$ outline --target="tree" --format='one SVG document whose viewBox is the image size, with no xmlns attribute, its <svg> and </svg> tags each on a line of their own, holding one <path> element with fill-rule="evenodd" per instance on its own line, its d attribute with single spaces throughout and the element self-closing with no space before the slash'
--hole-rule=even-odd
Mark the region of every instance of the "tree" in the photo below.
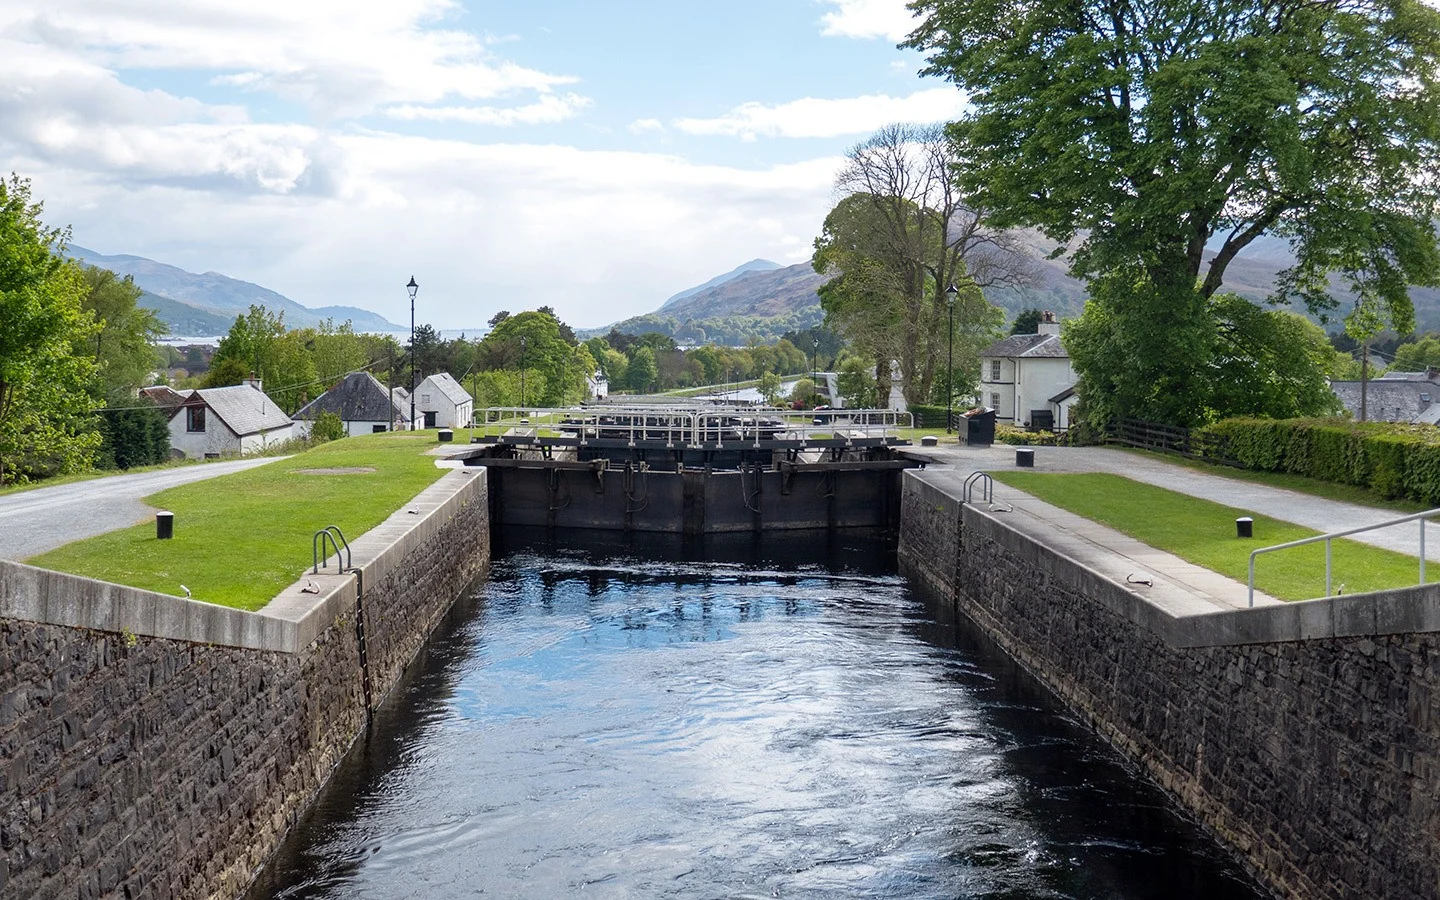
<svg viewBox="0 0 1440 900">
<path fill-rule="evenodd" d="M 630 388 L 639 393 L 645 393 L 656 380 L 657 372 L 654 350 L 649 346 L 643 345 L 636 348 L 629 358 L 627 369 L 627 381 Z"/>
<path fill-rule="evenodd" d="M 93 361 L 74 352 L 75 345 L 88 341 L 94 329 L 81 306 L 86 284 L 78 266 L 59 257 L 68 235 L 63 229 L 47 228 L 41 220 L 42 205 L 31 200 L 30 183 L 12 174 L 8 182 L 0 180 L 0 484 L 87 468 L 100 441 L 92 418 L 86 414 L 94 406 L 85 392 L 95 371 Z"/>
<path fill-rule="evenodd" d="M 1043 317 L 1042 309 L 1034 308 L 1026 308 L 1017 313 L 1010 330 L 1010 335 L 1021 335 L 1036 334 Z"/>
<path fill-rule="evenodd" d="M 252 305 L 246 315 L 238 317 L 225 337 L 221 339 L 204 382 L 205 387 L 218 387 L 236 384 L 252 373 L 261 380 L 266 393 L 288 414 L 294 414 L 316 391 L 319 381 L 308 343 L 311 337 L 305 332 L 286 332 L 282 313 L 272 313 L 262 305 Z"/>
<path fill-rule="evenodd" d="M 766 403 L 771 406 L 776 406 L 782 395 L 782 382 L 780 376 L 772 372 L 766 372 L 760 378 L 758 388 L 759 393 Z"/>
<path fill-rule="evenodd" d="M 1434 181 L 1440 156 L 1440 13 L 1418 0 L 1252 4 L 1178 0 L 1166 4 L 1089 0 L 1057 5 L 1005 0 L 918 0 L 911 6 L 924 18 L 906 45 L 927 52 L 930 69 L 966 90 L 972 111 L 949 129 L 967 163 L 957 171 L 961 187 L 1001 226 L 1034 226 L 1063 245 L 1075 242 L 1071 269 L 1090 282 L 1091 303 L 1107 307 L 1092 318 L 1105 324 L 1111 352 L 1126 354 L 1133 364 L 1124 372 L 1097 373 L 1077 366 L 1087 409 L 1193 424 L 1204 414 L 1182 401 L 1206 375 L 1223 342 L 1210 300 L 1220 290 L 1227 266 L 1240 251 L 1267 232 L 1290 240 L 1298 261 L 1280 280 L 1280 293 L 1303 298 L 1313 311 L 1332 308 L 1327 275 L 1336 271 L 1403 332 L 1414 322 L 1406 285 L 1440 282 L 1440 260 L 1434 223 L 1440 204 Z"/>
<path fill-rule="evenodd" d="M 481 372 L 500 370 L 525 371 L 525 404 L 558 406 L 568 402 L 568 398 L 583 396 L 586 377 L 594 372 L 596 364 L 588 349 L 571 344 L 562 338 L 561 323 L 551 314 L 538 311 L 525 311 L 501 320 L 476 348 L 476 370 Z"/>
<path fill-rule="evenodd" d="M 94 328 L 84 341 L 76 345 L 75 352 L 95 360 L 95 376 L 91 395 L 115 405 L 126 405 L 137 389 L 147 383 L 156 363 L 155 340 L 168 332 L 168 327 L 150 309 L 136 305 L 143 293 L 130 276 L 120 277 L 113 271 L 85 265 L 82 272 L 87 290 L 80 306 L 91 315 Z"/>
<path fill-rule="evenodd" d="M 877 381 L 888 386 L 890 360 L 898 366 L 902 390 L 909 402 L 922 402 L 930 396 L 950 348 L 945 292 L 951 284 L 960 288 L 1026 284 L 1033 278 L 1031 265 L 1012 234 L 992 228 L 985 213 L 957 189 L 951 170 L 961 163 L 956 146 L 939 127 L 887 126 L 851 150 L 835 186 L 846 195 L 827 218 L 812 263 L 817 272 L 838 277 L 820 291 L 827 321 L 853 341 L 868 335 L 863 352 L 877 360 Z M 977 307 L 988 330 L 1004 319 Z M 971 323 L 956 318 L 955 325 L 965 331 Z"/>
<path fill-rule="evenodd" d="M 312 442 L 317 444 L 341 439 L 347 436 L 346 425 L 337 413 L 329 411 L 322 411 L 316 418 L 309 433 L 309 437 Z"/>
<path fill-rule="evenodd" d="M 170 455 L 170 435 L 167 416 L 164 411 L 144 399 L 131 399 L 132 406 L 118 407 L 105 410 L 98 418 L 102 442 L 97 451 L 95 464 L 99 468 L 129 469 L 134 467 L 163 463 Z"/>
</svg>

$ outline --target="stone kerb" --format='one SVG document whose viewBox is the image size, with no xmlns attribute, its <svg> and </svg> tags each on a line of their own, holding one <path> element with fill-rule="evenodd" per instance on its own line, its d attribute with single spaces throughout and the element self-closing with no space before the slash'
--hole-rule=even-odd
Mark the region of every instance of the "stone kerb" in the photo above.
<svg viewBox="0 0 1440 900">
<path fill-rule="evenodd" d="M 1082 558 L 1072 547 L 1057 547 L 1056 530 L 1039 521 L 990 510 L 972 503 L 962 505 L 961 519 L 965 535 L 991 541 L 1045 572 L 1060 584 L 1103 605 L 1112 612 L 1160 636 L 1173 647 L 1197 648 L 1300 641 L 1324 638 L 1355 637 L 1440 632 L 1440 583 L 1383 591 L 1237 609 L 1202 605 L 1159 582 L 1147 587 L 1123 583 L 1100 568 L 1117 571 L 1114 555 L 1093 544 Z M 927 483 L 926 494 L 945 490 Z"/>
<path fill-rule="evenodd" d="M 409 551 L 434 537 L 447 521 L 485 485 L 484 469 L 450 471 L 381 524 L 352 542 L 352 563 L 363 574 L 305 574 L 259 611 L 251 612 L 0 560 L 0 617 L 27 621 L 240 648 L 295 653 L 308 646 L 344 609 L 353 608 L 359 580 L 372 585 L 399 566 Z M 306 587 L 318 587 L 319 593 L 305 591 Z"/>
</svg>

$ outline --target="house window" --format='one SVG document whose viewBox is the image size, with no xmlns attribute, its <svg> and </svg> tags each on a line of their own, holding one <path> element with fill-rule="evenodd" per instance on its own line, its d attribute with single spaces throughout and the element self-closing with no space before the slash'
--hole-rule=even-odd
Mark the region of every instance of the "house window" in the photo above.
<svg viewBox="0 0 1440 900">
<path fill-rule="evenodd" d="M 206 429 L 206 408 L 202 406 L 188 407 L 186 411 L 186 420 L 187 432 L 196 433 L 203 433 Z"/>
<path fill-rule="evenodd" d="M 421 403 L 428 404 L 430 403 L 430 395 L 427 393 L 421 395 Z"/>
<path fill-rule="evenodd" d="M 990 408 L 998 410 L 1000 403 L 1000 393 L 990 393 Z"/>
<path fill-rule="evenodd" d="M 1000 380 L 1001 374 L 1001 361 L 997 359 L 990 362 L 990 381 L 995 382 Z"/>
<path fill-rule="evenodd" d="M 387 431 L 387 426 L 383 424 L 372 425 L 372 433 L 381 433 Z"/>
</svg>

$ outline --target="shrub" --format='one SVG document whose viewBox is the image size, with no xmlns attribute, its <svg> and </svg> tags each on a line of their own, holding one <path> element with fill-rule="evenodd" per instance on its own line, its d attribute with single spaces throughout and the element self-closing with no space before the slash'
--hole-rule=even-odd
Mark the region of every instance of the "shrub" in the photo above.
<svg viewBox="0 0 1440 900">
<path fill-rule="evenodd" d="M 1025 445 L 1054 446 L 1060 444 L 1062 440 L 1061 436 L 1051 431 L 1031 431 L 1008 424 L 997 423 L 995 431 L 995 441 L 1001 443 L 1012 445 Z"/>
<path fill-rule="evenodd" d="M 311 443 L 318 444 L 340 439 L 346 437 L 346 428 L 344 423 L 336 413 L 325 411 L 318 415 L 310 432 Z"/>
</svg>

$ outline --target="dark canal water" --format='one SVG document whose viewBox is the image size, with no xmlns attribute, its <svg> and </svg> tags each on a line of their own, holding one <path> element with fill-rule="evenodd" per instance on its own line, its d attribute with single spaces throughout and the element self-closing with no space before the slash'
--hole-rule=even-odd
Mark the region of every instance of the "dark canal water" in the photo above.
<svg viewBox="0 0 1440 900">
<path fill-rule="evenodd" d="M 860 534 L 711 541 L 692 552 L 662 536 L 611 544 L 539 535 L 499 548 L 490 579 L 460 603 L 413 672 L 377 717 L 370 742 L 351 754 L 315 809 L 253 888 L 252 898 L 956 898 L 1245 898 L 1262 896 L 1220 849 L 1118 756 L 977 635 L 940 620 L 897 574 L 886 542 Z"/>
</svg>

